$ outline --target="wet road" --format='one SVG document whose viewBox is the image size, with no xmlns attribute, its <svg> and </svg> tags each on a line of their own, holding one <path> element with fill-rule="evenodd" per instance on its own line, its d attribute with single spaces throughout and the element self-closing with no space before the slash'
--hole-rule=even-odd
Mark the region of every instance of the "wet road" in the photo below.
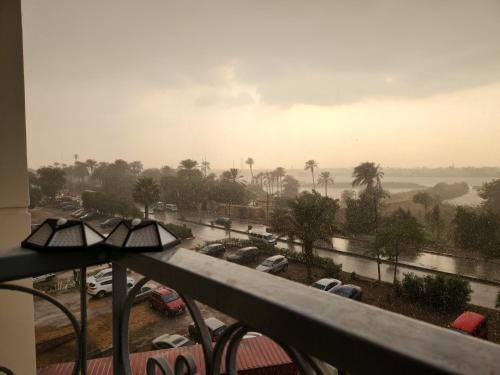
<svg viewBox="0 0 500 375">
<path fill-rule="evenodd" d="M 400 261 L 413 265 L 441 271 L 491 279 L 500 281 L 500 265 L 492 262 L 479 261 L 425 253 L 416 257 L 403 257 Z M 327 257 L 342 265 L 345 272 L 355 272 L 362 276 L 377 279 L 377 266 L 375 261 L 352 256 L 348 253 L 364 253 L 365 249 L 359 246 L 352 246 L 349 240 L 338 238 L 333 238 L 333 245 L 336 250 L 345 251 L 345 255 L 322 249 L 316 249 L 317 255 L 323 257 Z M 201 241 L 212 241 L 229 237 L 247 239 L 247 235 L 201 225 L 181 222 L 172 215 L 160 216 L 157 219 L 176 222 L 178 224 L 186 224 L 192 229 L 195 239 L 183 242 L 186 247 L 193 246 Z M 494 308 L 497 294 L 500 288 L 492 285 L 471 281 L 472 292 L 471 303 L 485 307 Z M 394 269 L 391 265 L 381 264 L 381 277 L 383 281 L 392 282 Z M 425 275 L 429 273 L 416 270 L 400 265 L 398 269 L 398 275 L 401 280 L 404 273 L 412 272 L 419 275 Z M 247 230 L 247 223 L 233 220 L 233 229 Z M 282 242 L 280 246 L 290 248 L 296 251 L 301 251 L 301 246 Z M 255 231 L 264 230 L 264 226 L 259 224 L 252 224 Z"/>
</svg>

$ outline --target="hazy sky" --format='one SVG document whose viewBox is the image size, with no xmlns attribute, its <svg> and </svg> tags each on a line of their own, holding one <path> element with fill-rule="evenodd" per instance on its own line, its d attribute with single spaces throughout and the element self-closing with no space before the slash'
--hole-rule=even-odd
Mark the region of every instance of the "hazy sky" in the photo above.
<svg viewBox="0 0 500 375">
<path fill-rule="evenodd" d="M 146 167 L 177 164 L 182 158 L 208 159 L 216 169 L 240 165 L 240 159 L 253 155 L 257 167 L 303 167 L 304 161 L 313 158 L 324 167 L 349 167 L 367 159 L 389 166 L 500 165 L 500 1 L 421 1 L 199 1 L 114 1 L 24 0 L 23 7 L 29 165 L 35 167 L 56 161 L 70 163 L 77 152 L 80 158 L 142 160 Z"/>
</svg>

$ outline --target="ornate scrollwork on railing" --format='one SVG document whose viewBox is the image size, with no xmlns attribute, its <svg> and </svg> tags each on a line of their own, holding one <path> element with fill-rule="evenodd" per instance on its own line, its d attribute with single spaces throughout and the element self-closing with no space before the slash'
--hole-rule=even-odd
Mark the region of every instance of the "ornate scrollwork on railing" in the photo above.
<svg viewBox="0 0 500 375">
<path fill-rule="evenodd" d="M 241 341 L 248 332 L 252 331 L 251 327 L 238 322 L 230 326 L 222 333 L 217 342 L 213 345 L 208 328 L 195 301 L 189 297 L 181 295 L 195 324 L 200 332 L 200 339 L 204 354 L 205 367 L 207 375 L 220 375 L 222 370 L 222 362 L 225 361 L 225 373 L 229 375 L 237 375 L 236 361 L 238 349 Z M 194 375 L 198 372 L 194 358 L 189 354 L 180 354 L 175 361 L 174 370 L 163 356 L 155 356 L 148 359 L 146 369 L 147 375 L 155 375 L 158 369 L 162 375 Z M 128 342 L 128 327 L 131 309 L 137 294 L 143 285 L 148 282 L 149 278 L 143 278 L 129 291 L 122 311 L 121 330 L 121 354 L 126 375 L 131 375 Z M 330 366 L 304 353 L 298 351 L 278 341 L 279 344 L 291 358 L 301 374 L 308 374 L 325 375 L 333 373 Z"/>
<path fill-rule="evenodd" d="M 6 367 L 0 366 L 0 374 L 10 375 L 14 375 L 13 371 Z"/>
<path fill-rule="evenodd" d="M 55 306 L 59 309 L 67 316 L 70 321 L 73 328 L 78 345 L 78 349 L 77 354 L 75 358 L 75 365 L 71 374 L 76 375 L 80 373 L 82 365 L 82 335 L 81 331 L 80 326 L 75 316 L 60 302 L 56 299 L 44 293 L 34 289 L 18 285 L 10 284 L 0 284 L 0 290 L 6 290 L 15 291 L 32 295 L 40 298 L 50 303 Z M 0 366 L 0 373 L 3 372 L 8 375 L 14 375 L 14 373 L 9 369 Z"/>
</svg>

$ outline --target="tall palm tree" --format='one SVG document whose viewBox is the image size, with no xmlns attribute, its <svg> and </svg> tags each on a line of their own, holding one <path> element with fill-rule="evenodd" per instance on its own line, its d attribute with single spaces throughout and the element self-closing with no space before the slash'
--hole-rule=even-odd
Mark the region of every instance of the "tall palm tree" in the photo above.
<svg viewBox="0 0 500 375">
<path fill-rule="evenodd" d="M 88 159 L 85 161 L 85 165 L 86 165 L 89 172 L 90 177 L 93 173 L 98 164 L 96 160 L 92 159 Z"/>
<path fill-rule="evenodd" d="M 144 218 L 148 220 L 149 214 L 149 208 L 151 205 L 159 200 L 159 187 L 152 177 L 142 177 L 137 180 L 134 186 L 133 193 L 133 200 L 144 205 Z"/>
<path fill-rule="evenodd" d="M 325 171 L 320 174 L 320 177 L 318 181 L 318 185 L 324 185 L 325 189 L 325 196 L 328 196 L 327 191 L 328 185 L 329 183 L 333 184 L 334 182 L 333 178 L 331 176 L 330 172 L 326 171 Z"/>
<path fill-rule="evenodd" d="M 231 181 L 229 182 L 245 185 L 245 180 L 244 182 L 243 177 L 240 173 L 240 170 L 236 168 L 231 168 L 227 171 L 224 171 L 221 176 L 223 180 L 224 180 Z"/>
<path fill-rule="evenodd" d="M 252 157 L 248 157 L 245 163 L 248 165 L 251 173 L 251 178 L 253 184 L 254 181 L 253 166 L 255 163 L 254 159 Z"/>
<path fill-rule="evenodd" d="M 310 159 L 312 160 L 308 160 L 305 164 L 305 170 L 310 170 L 311 172 L 313 183 L 313 190 L 315 190 L 315 183 L 314 170 L 318 167 L 318 163 L 314 160 Z"/>
<path fill-rule="evenodd" d="M 381 183 L 384 173 L 379 165 L 375 165 L 375 163 L 371 162 L 364 162 L 355 167 L 352 176 L 354 179 L 352 183 L 352 187 L 366 185 L 366 189 L 369 191 L 375 190 L 376 186 Z"/>
<path fill-rule="evenodd" d="M 378 222 L 378 210 L 379 200 L 384 194 L 382 187 L 381 182 L 384 176 L 382 169 L 379 164 L 376 164 L 372 162 L 364 162 L 355 167 L 352 176 L 354 179 L 352 183 L 352 187 L 366 185 L 366 193 L 372 197 L 373 201 L 375 224 L 379 223 Z"/>
<path fill-rule="evenodd" d="M 280 194 L 282 191 L 282 178 L 285 177 L 286 173 L 286 172 L 285 168 L 281 167 L 277 167 L 275 171 L 275 172 L 277 179 L 277 189 L 279 192 Z"/>
<path fill-rule="evenodd" d="M 205 179 L 207 176 L 207 171 L 211 169 L 210 166 L 210 162 L 203 160 L 201 164 L 201 168 L 203 172 Z"/>
<path fill-rule="evenodd" d="M 186 160 L 182 160 L 179 165 L 179 169 L 188 170 L 192 170 L 197 168 L 198 166 L 198 162 L 194 160 L 190 159 L 184 159 Z"/>
</svg>

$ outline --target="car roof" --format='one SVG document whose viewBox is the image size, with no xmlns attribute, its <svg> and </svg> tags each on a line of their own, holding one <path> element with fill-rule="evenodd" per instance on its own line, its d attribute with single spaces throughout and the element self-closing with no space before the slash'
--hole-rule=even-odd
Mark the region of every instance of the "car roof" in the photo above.
<svg viewBox="0 0 500 375">
<path fill-rule="evenodd" d="M 205 319 L 205 323 L 209 329 L 210 328 L 211 330 L 215 330 L 221 327 L 226 325 L 226 324 L 219 320 L 213 317 L 212 317 Z"/>
<path fill-rule="evenodd" d="M 258 248 L 254 246 L 250 246 L 248 247 L 244 247 L 237 250 L 239 251 L 243 251 L 254 250 L 258 250 Z"/>
<path fill-rule="evenodd" d="M 170 294 L 174 292 L 175 291 L 167 287 L 163 286 L 154 290 L 154 292 L 159 294 L 163 296 L 164 295 Z"/>
<path fill-rule="evenodd" d="M 163 334 L 154 339 L 153 342 L 165 341 L 166 342 L 170 343 L 180 338 L 185 340 L 189 340 L 187 338 L 181 335 L 175 334 Z"/>
<path fill-rule="evenodd" d="M 450 324 L 450 327 L 456 329 L 471 333 L 475 330 L 476 327 L 486 320 L 486 317 L 480 314 L 473 312 L 469 311 L 465 311 Z"/>
<path fill-rule="evenodd" d="M 340 282 L 340 280 L 332 278 L 323 278 L 316 281 L 315 284 L 324 285 L 331 284 L 329 283 L 336 282 Z"/>
</svg>

